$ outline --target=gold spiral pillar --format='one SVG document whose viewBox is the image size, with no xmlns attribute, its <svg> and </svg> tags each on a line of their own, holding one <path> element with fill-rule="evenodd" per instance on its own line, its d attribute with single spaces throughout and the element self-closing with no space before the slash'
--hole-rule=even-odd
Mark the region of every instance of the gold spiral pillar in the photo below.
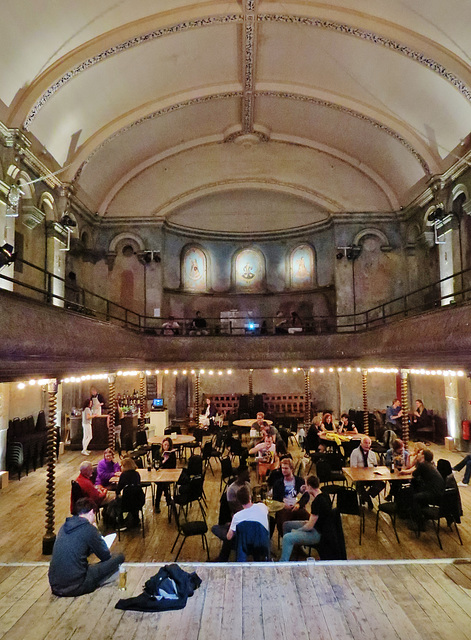
<svg viewBox="0 0 471 640">
<path fill-rule="evenodd" d="M 311 422 L 311 402 L 310 379 L 310 370 L 305 368 L 304 373 L 304 392 L 305 396 L 304 411 L 304 424 L 305 430 L 309 429 Z"/>
<path fill-rule="evenodd" d="M 365 435 L 369 435 L 369 420 L 368 401 L 368 397 L 367 378 L 368 372 L 365 368 L 362 371 L 362 387 L 363 409 L 363 432 Z"/>
<path fill-rule="evenodd" d="M 402 425 L 402 439 L 404 443 L 405 448 L 408 449 L 409 435 L 409 425 L 408 386 L 408 378 L 409 370 L 405 369 L 401 369 L 400 373 L 401 379 L 401 397 L 402 419 L 401 417 Z"/>
<path fill-rule="evenodd" d="M 194 418 L 196 423 L 197 429 L 200 425 L 200 374 L 199 372 L 195 374 L 194 400 Z"/>
<path fill-rule="evenodd" d="M 115 449 L 115 424 L 116 402 L 116 375 L 113 374 L 108 377 L 109 391 L 109 400 L 108 404 L 109 408 L 108 423 L 108 447 L 114 451 Z"/>
<path fill-rule="evenodd" d="M 46 482 L 46 500 L 45 511 L 46 515 L 45 526 L 45 534 L 43 538 L 42 549 L 43 555 L 51 555 L 56 537 L 54 530 L 55 520 L 55 471 L 57 455 L 57 428 L 56 424 L 57 406 L 57 395 L 58 385 L 56 380 L 51 380 L 48 384 L 48 420 L 47 443 L 47 459 Z"/>
<path fill-rule="evenodd" d="M 144 430 L 145 428 L 146 400 L 146 375 L 144 371 L 139 372 L 139 430 Z"/>
</svg>

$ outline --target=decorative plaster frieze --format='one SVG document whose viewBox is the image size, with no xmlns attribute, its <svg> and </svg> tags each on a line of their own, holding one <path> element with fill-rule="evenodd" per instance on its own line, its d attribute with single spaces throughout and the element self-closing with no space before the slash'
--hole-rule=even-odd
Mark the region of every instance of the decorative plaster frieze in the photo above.
<svg viewBox="0 0 471 640">
<path fill-rule="evenodd" d="M 45 91 L 30 111 L 23 125 L 25 130 L 29 129 L 34 119 L 40 110 L 52 96 L 80 73 L 101 62 L 115 55 L 139 45 L 144 44 L 163 37 L 183 32 L 202 27 L 233 23 L 241 23 L 243 20 L 243 16 L 239 14 L 227 14 L 229 15 L 209 16 L 193 20 L 190 20 L 158 29 L 127 40 L 105 50 L 96 55 L 85 60 L 67 72 Z"/>
<path fill-rule="evenodd" d="M 366 122 L 378 129 L 383 131 L 399 142 L 414 156 L 421 166 L 426 174 L 430 175 L 431 171 L 426 161 L 410 143 L 398 133 L 389 127 L 371 117 L 354 110 L 338 104 L 325 100 L 290 92 L 270 91 L 256 91 L 255 96 L 273 97 L 294 100 L 302 102 L 306 102 L 317 106 L 321 106 L 341 112 Z"/>
<path fill-rule="evenodd" d="M 253 132 L 254 108 L 254 100 L 253 91 L 254 87 L 256 38 L 257 25 L 256 6 L 255 0 L 246 0 L 244 7 L 244 26 L 243 45 L 244 67 L 244 89 L 242 114 L 242 129 L 244 134 Z"/>
<path fill-rule="evenodd" d="M 144 116 L 115 132 L 94 149 L 84 162 L 81 164 L 74 177 L 73 184 L 78 180 L 83 170 L 94 156 L 103 148 L 115 139 L 128 131 L 141 124 L 159 117 L 193 105 L 202 104 L 215 100 L 237 97 L 243 97 L 243 91 L 235 91 L 231 92 L 225 92 L 198 97 L 175 103 Z"/>
<path fill-rule="evenodd" d="M 471 101 L 471 91 L 469 87 L 453 73 L 448 70 L 440 63 L 423 53 L 415 50 L 404 44 L 370 31 L 346 24 L 309 17 L 280 14 L 258 14 L 258 22 L 281 22 L 287 24 L 296 24 L 310 26 L 340 33 L 359 38 L 384 47 L 407 57 L 423 65 L 432 71 L 438 74 L 453 85 L 467 100 Z"/>
</svg>

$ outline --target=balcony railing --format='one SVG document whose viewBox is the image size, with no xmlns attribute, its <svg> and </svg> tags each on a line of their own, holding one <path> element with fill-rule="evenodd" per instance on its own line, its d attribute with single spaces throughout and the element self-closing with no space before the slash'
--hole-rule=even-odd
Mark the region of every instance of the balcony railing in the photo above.
<svg viewBox="0 0 471 640">
<path fill-rule="evenodd" d="M 351 314 L 314 315 L 294 323 L 290 316 L 282 317 L 260 316 L 250 312 L 232 314 L 227 312 L 216 318 L 205 318 L 206 326 L 195 326 L 194 318 L 157 318 L 138 313 L 27 261 L 17 258 L 15 265 L 15 277 L 10 277 L 0 271 L 0 289 L 7 289 L 44 303 L 65 308 L 69 311 L 104 321 L 117 323 L 130 329 L 150 334 L 167 336 L 178 335 L 204 336 L 229 335 L 285 335 L 300 336 L 308 334 L 351 333 L 367 330 L 382 324 L 452 304 L 459 305 L 471 301 L 471 268 L 460 271 L 442 279 L 366 310 Z"/>
</svg>

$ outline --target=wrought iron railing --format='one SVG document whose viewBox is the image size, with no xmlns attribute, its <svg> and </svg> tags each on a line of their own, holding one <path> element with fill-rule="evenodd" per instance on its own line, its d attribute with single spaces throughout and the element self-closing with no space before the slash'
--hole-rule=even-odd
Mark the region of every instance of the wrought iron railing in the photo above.
<svg viewBox="0 0 471 640">
<path fill-rule="evenodd" d="M 131 329 L 151 334 L 168 336 L 177 335 L 205 336 L 226 335 L 288 335 L 297 336 L 332 333 L 353 333 L 370 329 L 379 325 L 409 316 L 420 314 L 450 304 L 459 305 L 471 301 L 471 269 L 463 270 L 363 311 L 352 314 L 315 315 L 301 320 L 278 316 L 262 316 L 251 313 L 227 313 L 215 318 L 204 318 L 205 327 L 191 318 L 157 318 L 138 313 L 101 295 L 54 274 L 28 261 L 16 258 L 14 277 L 7 276 L 0 268 L 0 289 L 10 289 L 14 292 L 45 303 L 64 308 L 69 311 L 108 322 L 114 322 Z"/>
</svg>

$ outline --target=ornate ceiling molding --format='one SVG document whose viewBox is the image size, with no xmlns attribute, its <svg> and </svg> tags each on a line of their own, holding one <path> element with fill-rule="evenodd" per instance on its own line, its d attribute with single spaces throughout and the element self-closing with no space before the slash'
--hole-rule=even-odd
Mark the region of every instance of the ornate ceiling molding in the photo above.
<svg viewBox="0 0 471 640">
<path fill-rule="evenodd" d="M 80 73 L 101 62 L 117 54 L 130 49 L 136 46 L 147 43 L 165 36 L 173 35 L 179 33 L 202 27 L 233 23 L 241 23 L 244 17 L 239 14 L 229 14 L 227 15 L 212 16 L 186 21 L 166 27 L 165 27 L 131 38 L 105 50 L 98 54 L 85 60 L 63 75 L 42 94 L 28 114 L 23 125 L 24 129 L 28 130 L 40 110 L 52 96 Z"/>
<path fill-rule="evenodd" d="M 430 175 L 431 171 L 427 162 L 409 142 L 402 136 L 391 128 L 375 119 L 360 112 L 332 102 L 321 99 L 292 92 L 280 91 L 256 91 L 255 96 L 272 97 L 295 100 L 321 106 L 341 112 L 356 118 L 362 120 L 383 131 L 403 145 L 417 160 L 426 174 Z"/>
<path fill-rule="evenodd" d="M 426 67 L 439 75 L 452 84 L 467 100 L 471 102 L 471 89 L 459 78 L 440 63 L 429 56 L 402 43 L 380 35 L 372 31 L 366 30 L 346 24 L 317 18 L 280 14 L 258 14 L 258 22 L 281 22 L 287 24 L 296 24 L 310 26 L 348 35 L 382 46 L 395 52 L 403 55 Z"/>
<path fill-rule="evenodd" d="M 429 56 L 402 43 L 370 31 L 343 23 L 311 17 L 282 14 L 256 14 L 256 0 L 244 0 L 244 13 L 208 16 L 178 23 L 136 36 L 107 49 L 83 61 L 64 74 L 45 91 L 30 110 L 23 125 L 24 129 L 28 130 L 39 111 L 54 94 L 79 74 L 92 66 L 126 50 L 162 37 L 202 27 L 233 23 L 242 23 L 244 27 L 244 104 L 243 116 L 244 126 L 250 123 L 253 110 L 253 97 L 250 90 L 254 82 L 254 71 L 256 32 L 256 23 L 277 22 L 310 26 L 348 35 L 382 46 L 407 57 L 415 61 L 436 73 L 452 84 L 467 100 L 471 102 L 471 90 L 462 80 L 443 65 Z"/>
</svg>

